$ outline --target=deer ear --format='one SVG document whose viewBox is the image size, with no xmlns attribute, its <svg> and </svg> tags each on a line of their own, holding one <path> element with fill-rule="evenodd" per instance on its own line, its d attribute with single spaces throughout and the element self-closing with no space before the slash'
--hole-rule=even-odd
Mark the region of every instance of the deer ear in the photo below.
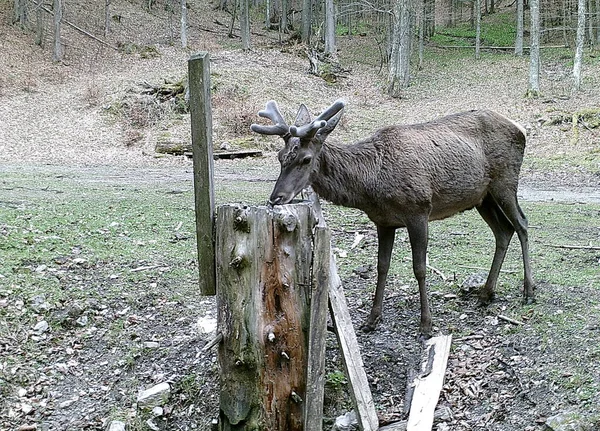
<svg viewBox="0 0 600 431">
<path fill-rule="evenodd" d="M 299 127 L 303 126 L 312 122 L 312 119 L 310 114 L 307 108 L 304 104 L 301 104 L 295 121 L 295 126 Z"/>
<path fill-rule="evenodd" d="M 316 137 L 322 144 L 330 133 L 334 130 L 341 118 L 343 111 L 343 109 L 338 112 L 338 113 L 328 120 L 326 125 L 322 128 L 317 132 Z"/>
</svg>

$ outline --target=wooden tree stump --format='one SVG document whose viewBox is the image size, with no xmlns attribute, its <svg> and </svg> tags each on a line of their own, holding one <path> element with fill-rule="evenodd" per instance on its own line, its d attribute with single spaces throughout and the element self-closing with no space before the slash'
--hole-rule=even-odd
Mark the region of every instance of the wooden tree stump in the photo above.
<svg viewBox="0 0 600 431">
<path fill-rule="evenodd" d="M 304 398 L 306 390 L 305 371 L 307 367 L 310 312 L 312 244 L 311 232 L 316 223 L 311 206 L 305 203 L 270 208 L 224 205 L 218 209 L 216 227 L 217 297 L 220 330 L 224 339 L 219 348 L 219 358 L 221 369 L 220 430 L 275 430 L 302 431 Z"/>
</svg>

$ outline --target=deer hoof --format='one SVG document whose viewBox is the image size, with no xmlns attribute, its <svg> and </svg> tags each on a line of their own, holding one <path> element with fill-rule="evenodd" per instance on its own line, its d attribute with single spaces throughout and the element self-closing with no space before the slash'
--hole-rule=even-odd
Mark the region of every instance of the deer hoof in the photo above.
<svg viewBox="0 0 600 431">
<path fill-rule="evenodd" d="M 531 296 L 528 296 L 523 298 L 523 304 L 526 305 L 530 305 L 535 303 L 536 301 L 535 297 Z"/>
<path fill-rule="evenodd" d="M 380 320 L 380 317 L 378 317 L 374 319 L 369 318 L 360 328 L 363 332 L 368 333 L 373 332 L 376 328 Z"/>
</svg>

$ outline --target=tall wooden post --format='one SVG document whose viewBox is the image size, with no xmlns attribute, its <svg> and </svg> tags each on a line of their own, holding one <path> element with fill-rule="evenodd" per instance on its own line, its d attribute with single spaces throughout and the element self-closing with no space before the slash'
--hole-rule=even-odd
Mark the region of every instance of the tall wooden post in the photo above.
<svg viewBox="0 0 600 431">
<path fill-rule="evenodd" d="M 312 245 L 312 229 L 316 223 L 311 206 L 306 204 L 292 204 L 273 208 L 226 205 L 219 207 L 217 214 L 216 242 L 218 319 L 223 340 L 219 347 L 219 359 L 221 367 L 220 431 L 272 430 L 303 431 L 303 410 L 305 402 L 310 312 Z"/>
<path fill-rule="evenodd" d="M 190 103 L 195 199 L 197 243 L 200 287 L 202 295 L 214 295 L 216 287 L 215 281 L 214 230 L 214 211 L 213 162 L 212 133 L 212 119 L 210 97 L 210 60 L 207 52 L 202 52 L 190 57 L 188 63 L 188 75 L 190 94 Z"/>
</svg>

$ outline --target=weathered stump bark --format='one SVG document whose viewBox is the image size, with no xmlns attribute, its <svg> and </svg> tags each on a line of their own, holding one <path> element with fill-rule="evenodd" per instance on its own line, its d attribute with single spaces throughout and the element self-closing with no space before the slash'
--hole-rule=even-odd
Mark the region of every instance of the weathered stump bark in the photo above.
<svg viewBox="0 0 600 431">
<path fill-rule="evenodd" d="M 220 330 L 224 339 L 219 348 L 219 358 L 221 369 L 220 430 L 277 430 L 296 431 L 302 430 L 302 414 L 306 389 L 305 372 L 307 366 L 310 311 L 312 244 L 311 230 L 316 224 L 310 204 L 295 204 L 272 208 L 225 205 L 218 208 L 216 229 L 217 297 Z"/>
</svg>

